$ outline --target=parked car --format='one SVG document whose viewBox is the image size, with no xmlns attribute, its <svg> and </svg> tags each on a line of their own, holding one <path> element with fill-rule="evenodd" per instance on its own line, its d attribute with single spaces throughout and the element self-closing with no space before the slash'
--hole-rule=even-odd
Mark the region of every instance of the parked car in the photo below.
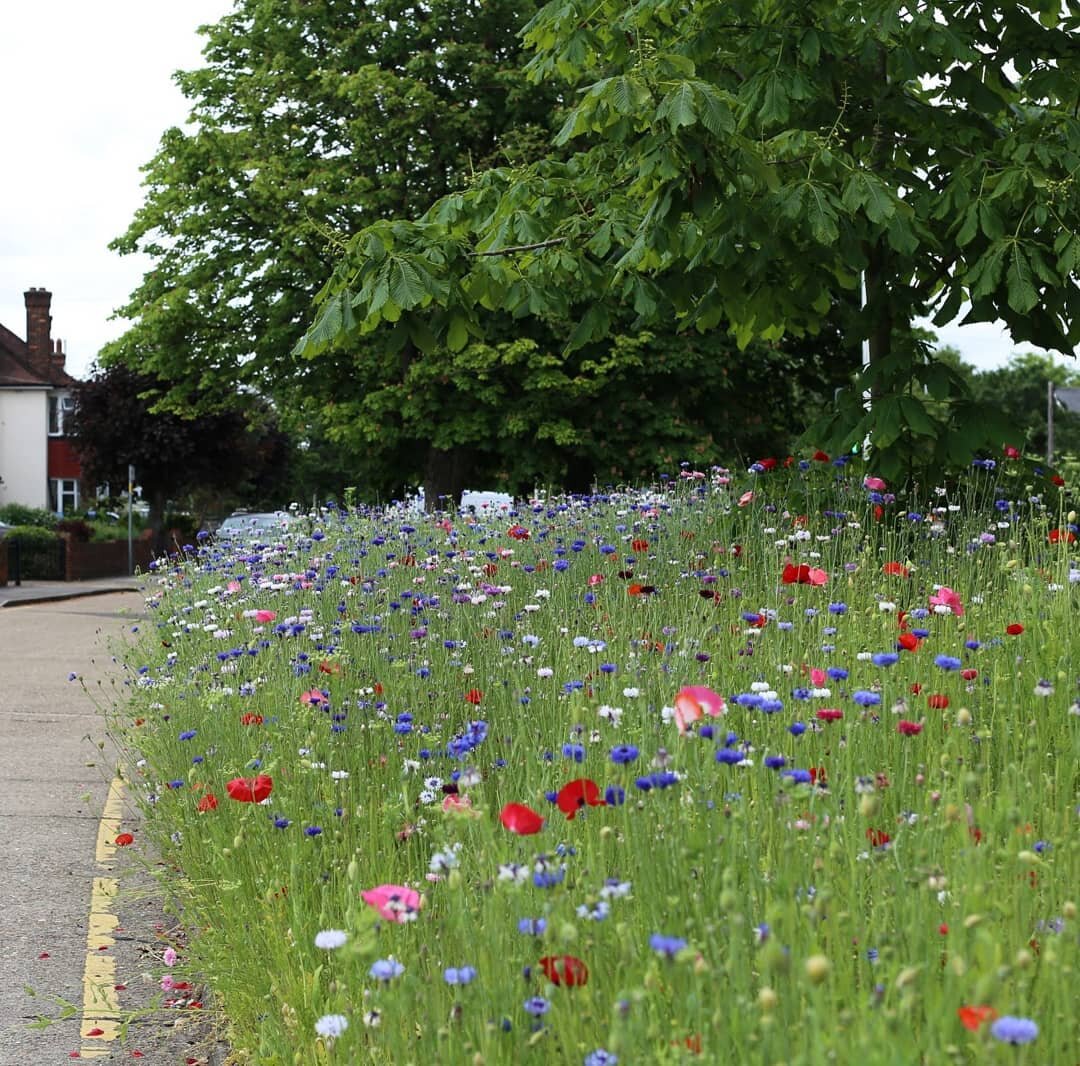
<svg viewBox="0 0 1080 1066">
<path fill-rule="evenodd" d="M 249 540 L 263 538 L 273 534 L 286 533 L 295 522 L 294 518 L 286 512 L 279 511 L 271 513 L 236 512 L 225 519 L 215 532 L 217 537 L 230 540 L 237 539 Z"/>
</svg>

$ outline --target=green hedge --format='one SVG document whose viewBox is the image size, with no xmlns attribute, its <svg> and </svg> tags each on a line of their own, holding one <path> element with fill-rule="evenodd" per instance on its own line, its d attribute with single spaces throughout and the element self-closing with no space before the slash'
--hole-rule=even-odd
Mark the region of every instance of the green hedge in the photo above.
<svg viewBox="0 0 1080 1066">
<path fill-rule="evenodd" d="M 24 580 L 61 580 L 65 579 L 64 564 L 64 545 L 61 537 L 50 530 L 34 525 L 14 526 L 8 533 L 2 546 L 8 551 L 9 573 L 13 579 L 16 573 L 16 559 L 18 559 L 19 577 Z"/>
<path fill-rule="evenodd" d="M 17 503 L 10 503 L 0 507 L 0 521 L 15 527 L 32 527 L 50 530 L 56 527 L 58 520 L 58 516 L 48 510 L 32 507 Z"/>
</svg>

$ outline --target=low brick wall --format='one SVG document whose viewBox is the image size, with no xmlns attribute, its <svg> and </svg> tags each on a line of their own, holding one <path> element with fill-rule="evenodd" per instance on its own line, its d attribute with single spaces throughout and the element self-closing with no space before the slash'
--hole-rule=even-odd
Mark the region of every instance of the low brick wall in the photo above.
<svg viewBox="0 0 1080 1066">
<path fill-rule="evenodd" d="M 127 540 L 104 542 L 79 542 L 68 537 L 66 556 L 66 580 L 82 580 L 105 577 L 124 576 L 128 574 L 128 544 Z M 133 542 L 134 566 L 145 573 L 153 557 L 150 540 L 140 539 Z"/>
</svg>

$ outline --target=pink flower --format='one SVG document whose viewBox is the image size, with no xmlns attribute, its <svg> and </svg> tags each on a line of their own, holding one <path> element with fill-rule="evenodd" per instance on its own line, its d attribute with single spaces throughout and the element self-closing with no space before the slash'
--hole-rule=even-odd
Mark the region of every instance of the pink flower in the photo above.
<svg viewBox="0 0 1080 1066">
<path fill-rule="evenodd" d="M 878 477 L 868 476 L 864 478 L 863 486 L 869 491 L 882 492 L 886 490 L 887 486 L 886 481 Z"/>
<path fill-rule="evenodd" d="M 277 616 L 276 612 L 264 609 L 255 610 L 254 618 L 257 623 L 262 624 L 271 622 L 275 620 Z"/>
<path fill-rule="evenodd" d="M 725 713 L 726 706 L 723 698 L 706 686 L 686 686 L 679 690 L 675 698 L 675 720 L 681 735 L 685 735 L 689 730 L 690 725 L 705 715 L 717 717 Z"/>
<path fill-rule="evenodd" d="M 300 703 L 317 707 L 329 703 L 328 699 L 324 693 L 316 688 L 300 694 Z"/>
<path fill-rule="evenodd" d="M 825 686 L 827 679 L 827 674 L 823 669 L 817 668 L 812 668 L 810 672 L 812 683 L 815 688 L 821 688 Z"/>
<path fill-rule="evenodd" d="M 422 905 L 422 897 L 415 890 L 399 885 L 385 884 L 362 892 L 361 896 L 365 903 L 376 908 L 381 918 L 388 921 L 403 923 L 415 919 Z"/>
<path fill-rule="evenodd" d="M 754 492 L 752 490 L 744 492 L 739 498 L 738 503 L 738 507 L 743 507 L 752 502 L 755 497 Z"/>
<path fill-rule="evenodd" d="M 962 617 L 964 613 L 964 607 L 957 593 L 950 588 L 942 585 L 938 590 L 929 597 L 929 603 L 932 608 L 944 607 L 957 617 Z"/>
</svg>

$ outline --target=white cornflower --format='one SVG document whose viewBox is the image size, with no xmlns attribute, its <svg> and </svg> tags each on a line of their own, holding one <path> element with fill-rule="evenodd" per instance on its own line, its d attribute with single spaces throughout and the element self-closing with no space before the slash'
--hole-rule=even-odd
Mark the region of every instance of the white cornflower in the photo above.
<svg viewBox="0 0 1080 1066">
<path fill-rule="evenodd" d="M 315 947 L 325 950 L 331 951 L 341 947 L 347 942 L 348 936 L 345 931 L 336 929 L 320 930 L 315 937 Z"/>
<path fill-rule="evenodd" d="M 340 1037 L 348 1027 L 348 1019 L 342 1014 L 328 1014 L 319 1018 L 315 1024 L 315 1030 L 318 1035 L 330 1040 Z"/>
</svg>

